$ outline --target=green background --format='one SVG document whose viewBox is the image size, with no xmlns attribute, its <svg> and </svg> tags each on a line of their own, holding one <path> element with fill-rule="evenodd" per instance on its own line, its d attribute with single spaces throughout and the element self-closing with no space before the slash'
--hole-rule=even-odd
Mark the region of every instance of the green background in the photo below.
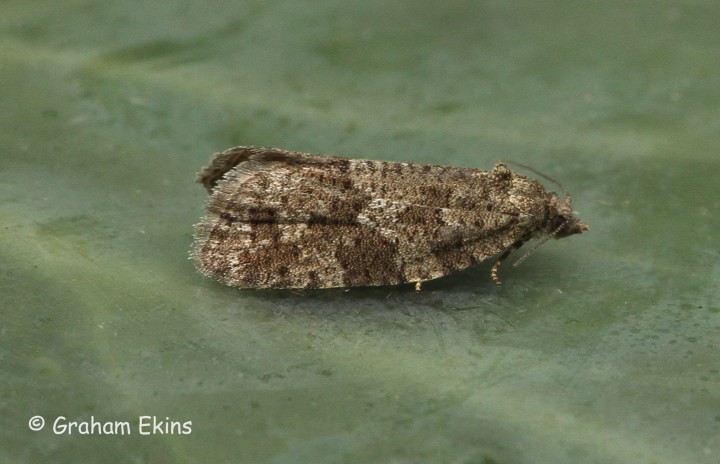
<svg viewBox="0 0 720 464">
<path fill-rule="evenodd" d="M 9 463 L 63 462 L 432 463 L 714 463 L 720 461 L 720 275 L 718 269 L 720 114 L 720 3 L 708 1 L 362 1 L 113 1 L 6 0 L 0 4 L 0 459 Z M 591 226 L 589 233 L 546 244 L 519 268 L 503 267 L 500 289 L 489 281 L 490 262 L 427 284 L 419 295 L 410 286 L 310 291 L 258 291 L 227 288 L 197 273 L 187 254 L 207 196 L 193 177 L 213 153 L 239 143 L 367 158 L 488 168 L 500 158 L 521 161 L 560 180 L 571 194 L 579 217 Z M 127 421 L 133 424 L 132 436 L 55 435 L 51 424 L 58 415 L 72 420 Z M 141 415 L 192 423 L 192 434 L 138 436 L 136 423 Z M 37 414 L 47 419 L 43 431 L 30 432 L 27 421 Z"/>
</svg>

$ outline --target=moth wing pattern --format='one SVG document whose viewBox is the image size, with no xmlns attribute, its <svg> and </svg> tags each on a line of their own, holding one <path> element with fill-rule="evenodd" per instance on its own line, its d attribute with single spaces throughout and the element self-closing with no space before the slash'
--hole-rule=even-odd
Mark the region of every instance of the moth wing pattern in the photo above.
<svg viewBox="0 0 720 464">
<path fill-rule="evenodd" d="M 398 284 L 430 280 L 467 267 L 505 250 L 520 238 L 522 215 L 513 208 L 498 209 L 497 204 L 512 205 L 508 199 L 511 181 L 503 182 L 504 173 L 463 168 L 349 159 L 264 148 L 237 147 L 222 153 L 200 175 L 200 180 L 212 193 L 208 205 L 208 215 L 198 224 L 193 254 L 201 271 L 230 285 L 242 287 L 309 288 Z M 488 182 L 487 176 L 497 176 L 496 182 Z"/>
<path fill-rule="evenodd" d="M 354 223 L 355 218 L 347 216 L 368 200 L 368 194 L 341 185 L 329 174 L 347 161 L 341 158 L 334 163 L 333 158 L 274 149 L 260 150 L 254 148 L 243 152 L 244 158 L 231 157 L 232 166 L 225 166 L 220 176 L 221 170 L 208 168 L 205 172 L 210 179 L 206 185 L 212 196 L 206 208 L 212 213 L 222 215 L 233 222 L 252 223 L 318 223 L 347 224 Z M 201 182 L 205 183 L 201 174 Z"/>
</svg>

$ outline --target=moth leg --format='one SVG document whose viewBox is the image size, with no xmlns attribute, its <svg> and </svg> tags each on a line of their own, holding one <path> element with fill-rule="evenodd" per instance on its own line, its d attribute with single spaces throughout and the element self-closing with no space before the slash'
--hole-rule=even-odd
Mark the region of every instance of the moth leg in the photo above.
<svg viewBox="0 0 720 464">
<path fill-rule="evenodd" d="M 502 283 L 499 279 L 497 275 L 498 268 L 507 257 L 514 251 L 521 247 L 525 242 L 521 240 L 514 243 L 498 258 L 491 269 L 491 279 L 495 285 L 501 285 Z"/>
<path fill-rule="evenodd" d="M 419 293 L 422 291 L 422 281 L 417 281 L 415 284 L 415 290 L 418 294 Z"/>
</svg>

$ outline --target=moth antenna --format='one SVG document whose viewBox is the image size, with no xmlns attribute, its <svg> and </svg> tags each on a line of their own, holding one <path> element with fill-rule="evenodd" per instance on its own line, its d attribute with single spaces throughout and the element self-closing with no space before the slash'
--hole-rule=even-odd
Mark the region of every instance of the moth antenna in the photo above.
<svg viewBox="0 0 720 464">
<path fill-rule="evenodd" d="M 555 236 L 567 223 L 564 222 L 554 230 L 540 241 L 536 244 L 526 253 L 523 256 L 513 263 L 513 267 L 516 268 L 538 249 L 542 245 Z"/>
<path fill-rule="evenodd" d="M 553 178 L 523 163 L 511 160 L 503 160 L 505 163 L 517 166 L 527 170 L 553 183 L 558 186 L 563 193 L 569 203 L 571 202 L 571 197 L 567 191 L 560 182 Z"/>
</svg>

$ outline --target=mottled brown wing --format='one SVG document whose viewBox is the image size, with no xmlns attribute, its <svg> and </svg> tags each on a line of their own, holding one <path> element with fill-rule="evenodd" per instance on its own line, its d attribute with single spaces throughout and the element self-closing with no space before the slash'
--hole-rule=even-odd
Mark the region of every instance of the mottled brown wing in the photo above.
<svg viewBox="0 0 720 464">
<path fill-rule="evenodd" d="M 511 245 L 516 238 L 506 233 L 519 221 L 515 213 L 493 210 L 503 192 L 502 182 L 488 182 L 490 173 L 479 170 L 359 160 L 303 154 L 273 149 L 250 149 L 242 147 L 231 153 L 239 161 L 223 174 L 218 176 L 219 169 L 213 169 L 212 196 L 208 206 L 208 214 L 198 226 L 193 254 L 203 272 L 231 285 L 243 287 L 310 288 L 391 284 L 429 280 L 463 268 L 497 253 Z"/>
<path fill-rule="evenodd" d="M 349 165 L 349 160 L 290 152 L 277 149 L 249 147 L 237 147 L 218 155 L 199 177 L 212 194 L 206 209 L 211 213 L 223 217 L 233 222 L 267 223 L 316 223 L 353 224 L 358 210 L 371 199 L 369 194 L 354 190 L 340 173 Z M 225 165 L 228 161 L 235 164 L 231 166 Z M 236 155 L 239 150 L 242 156 Z"/>
</svg>

